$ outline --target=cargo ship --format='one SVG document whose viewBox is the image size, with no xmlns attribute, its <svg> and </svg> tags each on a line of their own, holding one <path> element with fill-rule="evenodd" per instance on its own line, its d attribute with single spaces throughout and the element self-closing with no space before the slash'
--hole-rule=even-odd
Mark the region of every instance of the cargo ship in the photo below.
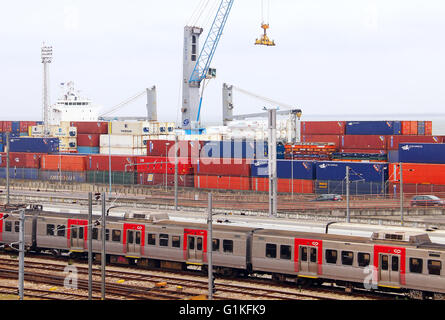
<svg viewBox="0 0 445 320">
<path fill-rule="evenodd" d="M 175 123 L 147 121 L 60 121 L 57 126 L 50 126 L 52 137 L 40 137 L 37 129 L 40 123 L 29 121 L 0 121 L 2 151 L 7 131 L 10 136 L 10 178 L 15 179 L 53 181 L 79 183 L 108 184 L 111 171 L 112 184 L 155 186 L 173 186 L 175 173 L 175 136 L 178 136 L 178 186 L 190 188 L 268 192 L 269 188 L 268 156 L 270 149 L 267 139 L 234 139 L 230 136 L 205 134 L 197 136 L 183 134 L 175 128 Z M 432 135 L 432 121 L 301 121 L 300 126 L 300 141 L 290 144 L 279 138 L 277 146 L 277 166 L 278 192 L 299 194 L 346 193 L 346 167 L 349 168 L 350 189 L 351 195 L 395 195 L 399 192 L 400 170 L 403 170 L 403 183 L 406 192 L 445 192 L 445 136 Z M 0 179 L 6 176 L 6 153 L 2 152 L 0 156 Z M 66 146 L 66 140 L 73 141 L 73 145 Z"/>
</svg>

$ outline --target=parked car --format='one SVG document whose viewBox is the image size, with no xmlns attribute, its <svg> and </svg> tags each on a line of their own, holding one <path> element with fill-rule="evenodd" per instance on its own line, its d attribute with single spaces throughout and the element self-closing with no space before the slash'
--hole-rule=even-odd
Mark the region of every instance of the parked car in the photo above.
<svg viewBox="0 0 445 320">
<path fill-rule="evenodd" d="M 442 200 L 436 196 L 432 195 L 415 195 L 411 200 L 411 207 L 420 206 L 428 207 L 431 206 L 444 206 L 445 202 L 444 200 Z"/>
<path fill-rule="evenodd" d="M 310 201 L 339 201 L 343 200 L 342 196 L 337 194 L 323 194 L 312 200 Z"/>
</svg>

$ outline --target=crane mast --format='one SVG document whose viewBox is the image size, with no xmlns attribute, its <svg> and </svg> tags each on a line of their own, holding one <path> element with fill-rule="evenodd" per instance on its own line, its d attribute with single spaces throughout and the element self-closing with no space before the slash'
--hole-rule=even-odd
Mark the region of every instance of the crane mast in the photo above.
<svg viewBox="0 0 445 320">
<path fill-rule="evenodd" d="M 184 29 L 184 50 L 183 73 L 183 98 L 181 111 L 182 113 L 182 129 L 194 129 L 199 126 L 200 114 L 202 103 L 204 84 L 202 86 L 202 91 L 200 94 L 201 83 L 206 80 L 216 76 L 216 71 L 210 68 L 210 64 L 213 58 L 233 4 L 234 0 L 221 0 L 218 10 L 211 27 L 205 42 L 198 56 L 197 51 L 199 44 L 199 38 L 204 29 L 187 25 Z"/>
</svg>

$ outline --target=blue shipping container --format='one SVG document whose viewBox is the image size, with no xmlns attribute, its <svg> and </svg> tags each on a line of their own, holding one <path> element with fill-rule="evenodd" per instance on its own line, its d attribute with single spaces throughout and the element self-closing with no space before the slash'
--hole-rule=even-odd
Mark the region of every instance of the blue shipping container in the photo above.
<svg viewBox="0 0 445 320">
<path fill-rule="evenodd" d="M 40 180 L 48 181 L 52 181 L 73 182 L 83 183 L 86 182 L 86 172 L 70 172 L 60 171 L 62 172 L 56 171 L 40 171 L 40 175 L 39 176 Z"/>
<path fill-rule="evenodd" d="M 377 195 L 383 195 L 387 193 L 387 188 L 385 183 L 379 182 L 354 181 L 350 183 L 349 190 L 351 196 L 358 195 L 370 194 Z M 321 181 L 317 180 L 315 183 L 315 194 L 339 194 L 346 195 L 346 181 Z"/>
<path fill-rule="evenodd" d="M 3 152 L 4 150 L 4 145 L 2 144 L 0 144 L 0 152 Z"/>
<path fill-rule="evenodd" d="M 12 132 L 16 133 L 20 133 L 20 121 L 12 121 Z"/>
<path fill-rule="evenodd" d="M 34 168 L 18 168 L 10 167 L 9 172 L 10 179 L 34 180 L 38 180 L 39 178 L 39 170 Z M 0 168 L 0 178 L 5 180 L 6 176 L 6 168 L 2 167 L 4 168 Z"/>
<path fill-rule="evenodd" d="M 311 180 L 315 179 L 315 161 L 287 160 L 277 160 L 277 178 L 282 179 L 298 179 Z M 268 160 L 262 160 L 260 161 L 254 161 L 251 165 L 251 177 L 269 177 L 268 164 Z"/>
<path fill-rule="evenodd" d="M 403 144 L 399 144 L 399 162 L 412 163 L 430 163 L 445 164 L 445 144 L 425 143 L 407 143 Z"/>
<path fill-rule="evenodd" d="M 79 154 L 99 154 L 100 152 L 100 148 L 98 147 L 90 147 L 78 146 L 77 149 Z"/>
<path fill-rule="evenodd" d="M 377 182 L 386 181 L 388 176 L 388 166 L 386 163 L 374 162 L 367 163 L 359 162 L 338 162 L 327 161 L 323 162 L 317 162 L 315 172 L 316 170 L 316 180 L 326 180 L 341 181 L 346 179 L 346 167 L 350 167 L 349 177 L 351 181 L 363 180 L 367 182 Z"/>
<path fill-rule="evenodd" d="M 351 121 L 347 122 L 346 121 L 345 132 L 346 135 L 400 135 L 402 128 L 402 121 Z"/>
<path fill-rule="evenodd" d="M 59 150 L 59 138 L 10 138 L 10 152 L 18 152 L 39 153 L 57 153 Z"/>
<path fill-rule="evenodd" d="M 218 158 L 231 158 L 256 159 L 266 159 L 268 156 L 268 148 L 267 143 L 262 140 L 257 141 L 253 140 L 249 141 L 241 140 L 232 140 L 228 141 L 209 141 L 205 142 L 201 150 L 200 155 L 201 157 Z M 284 151 L 283 154 L 284 157 Z"/>
<path fill-rule="evenodd" d="M 393 163 L 398 163 L 400 162 L 399 155 L 399 151 L 397 150 L 389 150 L 388 153 L 388 162 Z"/>
</svg>

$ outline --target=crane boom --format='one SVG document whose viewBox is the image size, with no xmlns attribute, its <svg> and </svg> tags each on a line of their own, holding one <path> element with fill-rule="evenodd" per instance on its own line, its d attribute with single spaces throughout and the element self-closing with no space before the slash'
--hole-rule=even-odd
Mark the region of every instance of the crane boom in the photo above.
<svg viewBox="0 0 445 320">
<path fill-rule="evenodd" d="M 195 82 L 199 83 L 206 78 L 209 68 L 217 47 L 226 23 L 234 0 L 222 0 L 207 37 L 205 42 L 202 48 L 198 59 L 189 80 L 190 83 Z"/>
</svg>

